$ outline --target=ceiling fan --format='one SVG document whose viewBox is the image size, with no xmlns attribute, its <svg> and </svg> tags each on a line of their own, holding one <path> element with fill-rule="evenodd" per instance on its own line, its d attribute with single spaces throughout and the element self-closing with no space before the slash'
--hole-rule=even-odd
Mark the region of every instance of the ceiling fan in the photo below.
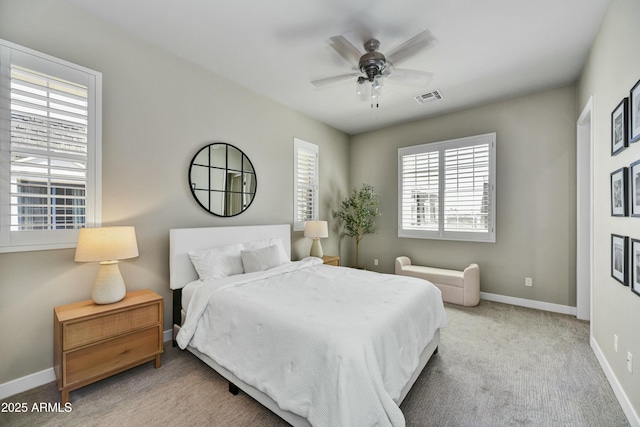
<svg viewBox="0 0 640 427">
<path fill-rule="evenodd" d="M 352 64 L 357 64 L 356 72 L 315 80 L 311 82 L 316 88 L 346 80 L 357 76 L 356 94 L 362 96 L 367 95 L 367 83 L 370 83 L 371 107 L 379 107 L 379 100 L 384 79 L 388 77 L 409 83 L 423 86 L 428 84 L 433 74 L 423 71 L 395 68 L 395 64 L 415 54 L 419 51 L 429 46 L 434 40 L 430 32 L 425 30 L 389 51 L 386 56 L 378 51 L 380 43 L 377 39 L 370 39 L 364 43 L 364 54 L 342 35 L 330 38 L 332 48 L 345 59 Z"/>
</svg>

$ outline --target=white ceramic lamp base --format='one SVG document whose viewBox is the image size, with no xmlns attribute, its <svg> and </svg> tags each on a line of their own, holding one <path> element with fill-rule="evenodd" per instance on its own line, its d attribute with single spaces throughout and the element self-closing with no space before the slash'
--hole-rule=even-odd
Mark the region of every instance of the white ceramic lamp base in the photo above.
<svg viewBox="0 0 640 427">
<path fill-rule="evenodd" d="M 310 256 L 315 257 L 322 258 L 323 256 L 323 250 L 319 238 L 313 238 L 313 241 L 311 247 Z"/>
<path fill-rule="evenodd" d="M 100 269 L 94 283 L 91 296 L 93 300 L 96 304 L 109 304 L 117 302 L 123 299 L 126 293 L 126 288 L 118 266 L 118 261 L 104 261 L 100 263 Z"/>
</svg>

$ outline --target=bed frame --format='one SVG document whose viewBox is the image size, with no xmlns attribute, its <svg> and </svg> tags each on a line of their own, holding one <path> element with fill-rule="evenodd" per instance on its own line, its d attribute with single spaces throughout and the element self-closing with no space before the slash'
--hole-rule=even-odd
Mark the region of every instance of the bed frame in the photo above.
<svg viewBox="0 0 640 427">
<path fill-rule="evenodd" d="M 170 286 L 173 291 L 173 318 L 174 346 L 176 335 L 183 320 L 183 314 L 181 306 L 181 289 L 190 282 L 198 279 L 197 273 L 192 265 L 187 251 L 205 249 L 237 243 L 270 238 L 281 238 L 287 256 L 291 256 L 290 224 L 283 225 L 270 225 L 194 228 L 170 229 Z M 291 412 L 280 409 L 276 402 L 259 390 L 245 383 L 206 355 L 189 346 L 186 349 L 200 359 L 229 381 L 229 391 L 236 395 L 240 389 L 290 424 L 296 427 L 301 426 L 311 426 L 305 418 Z M 437 353 L 440 336 L 439 329 L 432 340 L 421 354 L 420 363 L 403 389 L 398 404 L 402 402 L 432 355 Z"/>
</svg>

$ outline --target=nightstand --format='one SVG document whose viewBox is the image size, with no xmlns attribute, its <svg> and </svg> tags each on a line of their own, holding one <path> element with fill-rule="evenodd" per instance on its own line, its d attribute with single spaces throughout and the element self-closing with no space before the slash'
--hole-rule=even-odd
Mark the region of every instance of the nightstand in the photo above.
<svg viewBox="0 0 640 427">
<path fill-rule="evenodd" d="M 326 255 L 322 257 L 324 265 L 325 264 L 335 266 L 340 266 L 340 257 L 338 256 L 334 256 Z"/>
<path fill-rule="evenodd" d="M 69 392 L 144 363 L 155 360 L 155 368 L 161 367 L 161 354 L 163 350 L 163 297 L 150 290 L 142 290 L 127 293 L 124 299 L 113 304 L 99 305 L 90 300 L 57 307 L 54 308 L 54 368 L 63 406 L 69 400 Z"/>
</svg>

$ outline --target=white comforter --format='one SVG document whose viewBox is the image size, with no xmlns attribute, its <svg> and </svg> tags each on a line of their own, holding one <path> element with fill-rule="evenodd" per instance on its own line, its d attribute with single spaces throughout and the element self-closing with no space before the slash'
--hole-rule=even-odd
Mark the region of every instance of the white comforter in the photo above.
<svg viewBox="0 0 640 427">
<path fill-rule="evenodd" d="M 316 258 L 308 258 L 262 272 L 238 275 L 203 283 L 195 292 L 189 305 L 185 322 L 177 336 L 178 345 L 183 349 L 188 345 L 207 355 L 242 380 L 270 396 L 281 408 L 307 418 L 313 426 L 405 426 L 404 417 L 396 402 L 400 397 L 402 389 L 419 363 L 419 356 L 438 328 L 446 326 L 447 321 L 439 289 L 424 280 L 324 265 Z"/>
</svg>

